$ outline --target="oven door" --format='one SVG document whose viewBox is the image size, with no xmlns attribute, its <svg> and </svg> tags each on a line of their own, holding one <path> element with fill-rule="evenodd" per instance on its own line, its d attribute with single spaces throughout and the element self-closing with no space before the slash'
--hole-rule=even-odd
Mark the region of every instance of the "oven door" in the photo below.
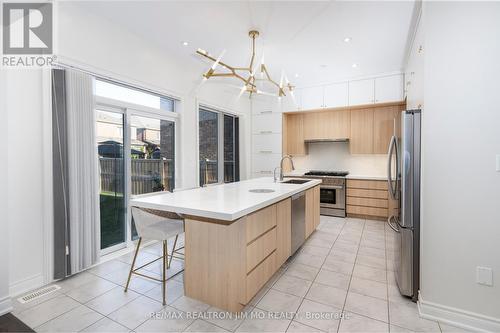
<svg viewBox="0 0 500 333">
<path fill-rule="evenodd" d="M 320 186 L 320 206 L 323 207 L 328 208 L 345 209 L 345 190 L 343 186 L 326 185 L 324 186 Z"/>
</svg>

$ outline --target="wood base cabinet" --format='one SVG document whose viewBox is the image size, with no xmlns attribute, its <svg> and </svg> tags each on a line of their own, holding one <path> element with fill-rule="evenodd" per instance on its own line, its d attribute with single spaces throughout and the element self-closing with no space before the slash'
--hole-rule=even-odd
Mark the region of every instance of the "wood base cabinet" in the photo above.
<svg viewBox="0 0 500 333">
<path fill-rule="evenodd" d="M 185 219 L 185 267 L 184 278 L 186 296 L 196 299 L 216 307 L 233 312 L 241 311 L 291 255 L 291 222 L 292 216 L 291 197 L 243 217 L 229 224 L 220 224 L 215 221 L 198 220 L 194 219 Z M 319 185 L 306 191 L 306 223 L 307 237 L 311 234 L 319 223 Z"/>
<path fill-rule="evenodd" d="M 348 217 L 359 217 L 371 219 L 386 220 L 388 217 L 390 209 L 392 210 L 398 205 L 391 200 L 390 201 L 387 181 L 383 180 L 368 180 L 348 179 L 347 182 L 346 205 L 346 209 Z"/>
</svg>

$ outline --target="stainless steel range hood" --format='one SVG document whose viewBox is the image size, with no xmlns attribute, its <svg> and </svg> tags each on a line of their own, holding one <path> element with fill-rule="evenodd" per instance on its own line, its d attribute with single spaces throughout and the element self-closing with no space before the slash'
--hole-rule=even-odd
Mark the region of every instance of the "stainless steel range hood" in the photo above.
<svg viewBox="0 0 500 333">
<path fill-rule="evenodd" d="M 347 138 L 338 138 L 336 139 L 307 139 L 303 141 L 306 143 L 320 143 L 337 142 L 349 142 L 349 139 Z"/>
</svg>

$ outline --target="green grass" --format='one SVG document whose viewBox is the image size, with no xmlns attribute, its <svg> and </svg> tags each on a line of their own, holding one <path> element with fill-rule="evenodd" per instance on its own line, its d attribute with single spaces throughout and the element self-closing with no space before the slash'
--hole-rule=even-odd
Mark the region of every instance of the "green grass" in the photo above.
<svg viewBox="0 0 500 333">
<path fill-rule="evenodd" d="M 124 222 L 125 214 L 125 206 L 123 194 L 111 192 L 100 192 L 100 211 L 101 233 L 101 249 L 107 248 L 107 247 L 121 243 L 125 240 L 125 220 Z"/>
</svg>

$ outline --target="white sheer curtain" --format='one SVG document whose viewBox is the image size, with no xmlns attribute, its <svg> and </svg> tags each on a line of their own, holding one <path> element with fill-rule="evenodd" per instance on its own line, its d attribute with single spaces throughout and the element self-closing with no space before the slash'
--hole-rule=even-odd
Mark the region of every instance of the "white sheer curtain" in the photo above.
<svg viewBox="0 0 500 333">
<path fill-rule="evenodd" d="M 97 149 L 95 130 L 95 115 L 94 106 L 93 77 L 84 73 L 66 69 L 65 74 L 66 88 L 67 126 L 67 135 L 69 207 L 69 237 L 70 268 L 71 275 L 81 271 L 97 262 L 99 257 L 100 245 L 99 183 Z"/>
</svg>

